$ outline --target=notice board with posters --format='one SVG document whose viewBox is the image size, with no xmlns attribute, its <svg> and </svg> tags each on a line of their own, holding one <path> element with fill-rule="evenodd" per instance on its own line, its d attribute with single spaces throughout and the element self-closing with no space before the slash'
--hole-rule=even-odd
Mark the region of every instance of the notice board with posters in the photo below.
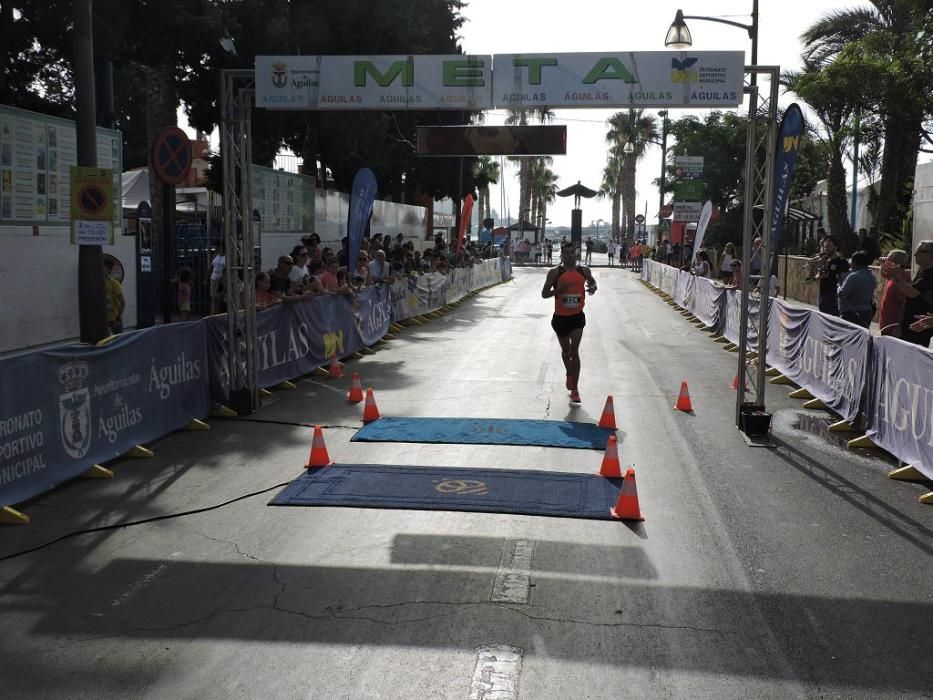
<svg viewBox="0 0 933 700">
<path fill-rule="evenodd" d="M 251 169 L 253 209 L 259 212 L 263 232 L 311 232 L 314 228 L 315 190 L 314 186 L 315 182 L 314 178 L 260 166 L 253 164 Z"/>
<path fill-rule="evenodd" d="M 70 168 L 77 165 L 77 147 L 76 124 L 72 121 L 11 107 L 0 106 L 0 224 L 17 225 L 68 225 L 71 218 Z M 122 154 L 122 134 L 117 131 L 97 127 L 97 168 L 113 169 L 113 192 L 121 192 Z M 120 226 L 121 207 L 113 206 L 113 221 L 115 228 Z"/>
</svg>

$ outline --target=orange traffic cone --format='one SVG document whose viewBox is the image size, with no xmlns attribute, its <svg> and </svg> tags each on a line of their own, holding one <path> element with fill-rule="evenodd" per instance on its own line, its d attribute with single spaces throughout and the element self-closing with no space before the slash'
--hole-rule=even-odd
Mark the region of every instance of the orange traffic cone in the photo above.
<svg viewBox="0 0 933 700">
<path fill-rule="evenodd" d="M 614 435 L 610 435 L 608 439 L 606 449 L 599 473 L 602 476 L 608 478 L 621 478 L 622 476 L 618 455 L 617 439 Z"/>
<path fill-rule="evenodd" d="M 367 388 L 362 421 L 365 423 L 375 421 L 380 419 L 380 415 L 374 399 L 373 391 L 371 388 Z"/>
<path fill-rule="evenodd" d="M 598 426 L 602 428 L 606 428 L 614 430 L 617 429 L 614 412 L 613 398 L 610 394 L 607 398 Z"/>
<path fill-rule="evenodd" d="M 738 375 L 736 375 L 733 380 L 731 386 L 732 390 L 737 390 L 739 385 Z M 746 387 L 747 389 L 747 384 Z"/>
<path fill-rule="evenodd" d="M 645 517 L 641 511 L 638 500 L 635 478 L 635 472 L 633 468 L 629 468 L 626 472 L 617 502 L 614 508 L 610 508 L 610 513 L 613 518 L 624 520 L 644 521 Z"/>
<path fill-rule="evenodd" d="M 355 404 L 360 402 L 364 399 L 359 372 L 353 372 L 351 382 L 351 387 L 347 397 L 347 401 Z"/>
<path fill-rule="evenodd" d="M 328 373 L 329 378 L 340 378 L 343 376 L 342 369 L 338 360 L 336 353 L 332 353 L 331 357 L 331 361 Z"/>
<path fill-rule="evenodd" d="M 688 389 L 687 381 L 683 380 L 681 385 L 680 392 L 674 408 L 681 411 L 688 412 L 692 412 L 693 409 Z"/>
<path fill-rule="evenodd" d="M 311 450 L 306 468 L 315 468 L 328 466 L 332 463 L 329 457 L 325 443 L 321 426 L 315 426 Z"/>
</svg>

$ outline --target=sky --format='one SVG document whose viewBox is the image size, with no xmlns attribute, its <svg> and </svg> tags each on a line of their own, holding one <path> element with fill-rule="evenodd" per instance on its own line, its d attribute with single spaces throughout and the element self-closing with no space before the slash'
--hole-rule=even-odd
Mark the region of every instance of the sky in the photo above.
<svg viewBox="0 0 933 700">
<path fill-rule="evenodd" d="M 607 2 L 603 0 L 576 0 L 560 5 L 568 9 L 557 11 L 558 4 L 524 0 L 469 0 L 462 13 L 466 20 L 460 31 L 462 49 L 468 54 L 618 51 L 664 51 L 664 37 L 679 7 L 687 15 L 714 16 L 750 25 L 752 0 L 652 0 L 648 2 Z M 807 26 L 834 10 L 863 6 L 859 0 L 759 0 L 759 65 L 778 65 L 783 70 L 800 67 L 800 35 Z M 598 190 L 606 160 L 606 120 L 617 110 L 559 109 L 552 123 L 567 125 L 567 156 L 555 156 L 551 168 L 558 176 L 559 190 L 579 182 Z M 751 43 L 747 33 L 740 28 L 697 20 L 687 20 L 693 39 L 692 51 L 744 51 L 750 64 Z M 652 145 L 637 165 L 637 212 L 644 213 L 647 204 L 649 224 L 658 212 L 658 189 L 652 182 L 659 177 L 661 168 L 661 147 Z M 511 211 L 512 221 L 517 220 L 519 189 L 514 166 L 507 163 L 505 177 L 507 205 L 503 208 L 498 188 L 491 192 L 491 206 L 503 213 Z M 583 224 L 611 219 L 611 199 L 582 200 Z M 547 207 L 551 226 L 569 226 L 573 198 L 559 198 Z M 672 121 L 689 114 L 702 116 L 703 110 L 669 110 Z M 487 113 L 486 124 L 501 124 L 504 119 L 504 112 Z M 793 96 L 780 97 L 781 104 L 793 102 Z"/>
</svg>

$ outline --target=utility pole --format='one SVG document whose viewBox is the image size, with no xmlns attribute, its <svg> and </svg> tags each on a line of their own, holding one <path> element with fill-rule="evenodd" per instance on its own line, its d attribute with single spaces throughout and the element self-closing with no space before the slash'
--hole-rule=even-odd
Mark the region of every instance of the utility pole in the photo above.
<svg viewBox="0 0 933 700">
<path fill-rule="evenodd" d="M 72 16 L 74 27 L 74 49 L 77 152 L 77 166 L 82 167 L 96 167 L 96 114 L 93 48 L 92 11 L 93 0 L 73 0 Z M 108 336 L 102 245 L 78 245 L 78 309 L 80 333 L 80 340 L 85 343 L 96 343 Z"/>
</svg>

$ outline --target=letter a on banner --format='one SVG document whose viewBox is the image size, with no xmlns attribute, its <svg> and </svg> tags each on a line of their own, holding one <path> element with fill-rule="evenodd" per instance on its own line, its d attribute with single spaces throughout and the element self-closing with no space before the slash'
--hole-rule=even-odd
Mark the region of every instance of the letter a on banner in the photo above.
<svg viewBox="0 0 933 700">
<path fill-rule="evenodd" d="M 459 255 L 464 241 L 467 227 L 471 216 L 474 199 L 472 194 L 467 194 L 464 200 L 459 225 L 459 229 L 456 249 L 456 253 Z"/>
<path fill-rule="evenodd" d="M 782 240 L 785 216 L 799 154 L 800 138 L 804 130 L 805 122 L 799 106 L 794 102 L 785 111 L 781 124 L 777 141 L 777 149 L 774 162 L 774 192 L 771 228 L 771 252 L 776 255 Z"/>
<path fill-rule="evenodd" d="M 348 221 L 348 256 L 347 260 L 348 272 L 348 279 L 352 280 L 352 272 L 356 266 L 362 239 L 363 232 L 370 218 L 377 189 L 375 174 L 369 168 L 362 168 L 355 175 L 350 194 Z"/>
</svg>

